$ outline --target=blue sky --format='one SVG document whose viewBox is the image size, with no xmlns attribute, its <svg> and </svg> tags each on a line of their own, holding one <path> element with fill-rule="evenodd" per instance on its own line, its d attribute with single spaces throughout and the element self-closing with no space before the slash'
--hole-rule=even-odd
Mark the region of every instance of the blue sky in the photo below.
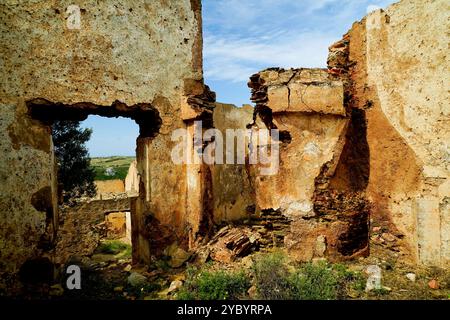
<svg viewBox="0 0 450 320">
<path fill-rule="evenodd" d="M 369 11 L 377 7 L 384 8 L 396 0 L 203 0 L 204 71 L 205 81 L 217 95 L 217 101 L 239 105 L 249 103 L 250 91 L 246 84 L 250 75 L 268 67 L 325 67 L 329 45 L 338 40 L 350 29 L 353 22 L 361 19 Z M 138 127 L 132 120 L 121 118 L 104 118 L 91 115 L 81 126 L 93 128 L 93 134 L 88 146 L 91 156 L 135 155 L 135 141 L 138 134 Z"/>
</svg>

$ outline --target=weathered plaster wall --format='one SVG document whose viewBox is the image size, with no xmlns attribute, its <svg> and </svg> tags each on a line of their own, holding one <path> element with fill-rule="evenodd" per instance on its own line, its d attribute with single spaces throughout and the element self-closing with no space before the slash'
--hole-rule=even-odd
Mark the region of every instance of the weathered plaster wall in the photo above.
<svg viewBox="0 0 450 320">
<path fill-rule="evenodd" d="M 134 195 L 139 193 L 139 184 L 140 178 L 136 166 L 137 164 L 135 159 L 130 165 L 124 182 L 125 186 L 125 192 L 126 192 L 131 195 Z"/>
<path fill-rule="evenodd" d="M 352 107 L 364 110 L 367 118 L 367 139 L 370 150 L 370 176 L 367 189 L 372 205 L 373 226 L 379 226 L 391 232 L 407 247 L 411 259 L 427 264 L 448 265 L 450 255 L 449 236 L 449 151 L 450 131 L 449 120 L 450 108 L 448 89 L 450 77 L 448 71 L 449 59 L 448 55 L 449 3 L 443 0 L 404 0 L 383 11 L 379 10 L 370 14 L 360 22 L 356 23 L 345 37 L 348 42 L 348 78 Z"/>
<path fill-rule="evenodd" d="M 332 160 L 334 156 L 339 157 L 348 120 L 344 116 L 342 84 L 338 81 L 329 81 L 326 70 L 316 69 L 269 69 L 258 73 L 258 79 L 254 78 L 253 82 L 257 86 L 264 87 L 264 89 L 253 87 L 253 98 L 255 102 L 255 90 L 264 90 L 268 93 L 263 106 L 256 107 L 258 128 L 277 128 L 280 132 L 281 138 L 279 171 L 275 175 L 257 176 L 255 183 L 255 189 L 257 206 L 262 209 L 282 210 L 284 214 L 292 218 L 313 215 L 313 196 L 315 188 L 314 180 L 319 174 L 323 164 Z M 286 133 L 288 137 L 284 142 L 282 133 Z M 304 93 L 309 97 L 302 100 Z M 309 91 L 317 93 L 309 95 Z M 322 94 L 317 94 L 322 89 Z"/>
<path fill-rule="evenodd" d="M 217 223 L 244 219 L 249 217 L 249 212 L 254 205 L 254 196 L 251 182 L 245 164 L 226 164 L 226 151 L 225 144 L 234 142 L 235 153 L 237 141 L 227 141 L 226 129 L 247 131 L 247 125 L 253 122 L 253 107 L 249 105 L 238 107 L 228 104 L 216 103 L 213 119 L 214 121 L 214 128 L 218 129 L 222 133 L 224 148 L 222 163 L 214 165 L 212 169 L 212 183 L 214 198 L 214 221 Z"/>
<path fill-rule="evenodd" d="M 58 264 L 64 264 L 73 258 L 78 258 L 92 255 L 100 243 L 100 240 L 107 237 L 111 231 L 107 223 L 111 223 L 112 217 L 106 218 L 107 214 L 113 215 L 120 211 L 122 215 L 122 222 L 125 223 L 125 215 L 124 211 L 130 211 L 130 198 L 122 197 L 123 198 L 104 200 L 92 200 L 81 203 L 73 207 L 66 207 L 62 208 L 60 216 L 60 226 L 58 233 L 54 262 Z"/>
<path fill-rule="evenodd" d="M 24 261 L 42 254 L 41 250 L 35 250 L 51 225 L 51 207 L 56 205 L 56 193 L 50 134 L 47 123 L 30 119 L 26 105 L 26 101 L 36 101 L 32 110 L 45 118 L 72 116 L 83 112 L 81 118 L 92 112 L 109 116 L 133 116 L 140 126 L 140 137 L 137 142 L 137 169 L 140 175 L 140 197 L 132 207 L 137 210 L 132 219 L 137 240 L 135 258 L 139 260 L 150 261 L 150 221 L 156 221 L 159 230 L 165 225 L 173 238 L 185 239 L 190 225 L 186 218 L 186 167 L 173 165 L 170 158 L 172 129 L 186 127 L 186 121 L 204 116 L 205 101 L 214 100 L 214 95 L 205 91 L 202 75 L 201 5 L 198 0 L 144 2 L 140 1 L 79 1 L 81 27 L 69 28 L 68 19 L 72 22 L 73 16 L 66 11 L 71 1 L 31 1 L 21 2 L 9 0 L 0 3 L 0 51 L 1 79 L 0 100 L 2 153 L 0 163 L 2 175 L 0 187 L 2 215 L 0 236 L 1 250 L 1 272 L 15 273 Z M 136 111 L 153 111 L 153 119 L 140 119 Z M 182 107 L 185 112 L 195 108 L 192 116 L 182 116 Z M 157 241 L 156 248 L 164 244 Z"/>
<path fill-rule="evenodd" d="M 57 221 L 55 168 L 47 116 L 85 116 L 90 113 L 133 117 L 140 126 L 140 136 L 137 140 L 137 162 L 126 189 L 138 190 L 139 197 L 130 203 L 134 261 L 146 262 L 173 242 L 184 248 L 191 248 L 210 231 L 212 223 L 240 219 L 254 213 L 251 219 L 270 220 L 295 258 L 303 260 L 326 256 L 336 260 L 368 254 L 367 242 L 369 213 L 364 190 L 371 201 L 372 226 L 379 226 L 391 233 L 408 249 L 411 259 L 429 264 L 447 264 L 450 258 L 449 157 L 448 45 L 449 9 L 446 0 L 404 0 L 383 12 L 377 11 L 355 24 L 343 40 L 330 47 L 329 69 L 267 69 L 251 77 L 252 99 L 256 104 L 252 128 L 279 128 L 281 149 L 279 173 L 274 176 L 259 175 L 256 167 L 199 164 L 175 165 L 170 158 L 172 146 L 171 134 L 174 129 L 185 128 L 193 134 L 196 120 L 203 120 L 203 130 L 215 126 L 222 131 L 228 128 L 244 128 L 252 119 L 249 107 L 238 109 L 218 103 L 213 116 L 215 95 L 203 84 L 202 68 L 200 0 L 142 2 L 138 1 L 79 2 L 81 27 L 69 29 L 67 23 L 69 1 L 20 1 L 7 0 L 0 3 L 0 63 L 1 69 L 0 108 L 0 272 L 2 280 L 17 272 L 25 261 L 44 255 L 52 256 Z M 42 111 L 40 120 L 33 119 L 26 106 L 33 100 L 33 112 Z M 190 141 L 190 151 L 201 147 L 197 141 Z"/>
<path fill-rule="evenodd" d="M 108 194 L 121 193 L 125 192 L 125 184 L 123 180 L 119 179 L 115 179 L 111 180 L 97 180 L 95 181 L 95 185 L 97 189 L 97 196 L 98 198 L 102 198 L 102 196 L 108 196 Z"/>
<path fill-rule="evenodd" d="M 340 192 L 342 188 L 329 190 L 330 180 L 341 159 L 341 154 L 348 139 L 347 131 L 352 117 L 348 115 L 344 103 L 344 92 L 343 83 L 323 69 L 293 69 L 287 70 L 275 68 L 265 70 L 251 77 L 249 85 L 252 89 L 252 100 L 256 103 L 254 128 L 262 128 L 279 129 L 280 160 L 278 172 L 273 175 L 262 175 L 255 171 L 254 180 L 256 207 L 261 219 L 271 219 L 270 224 L 280 224 L 274 232 L 282 235 L 281 239 L 293 257 L 299 260 L 309 260 L 326 256 L 333 260 L 341 260 L 367 253 L 368 219 L 368 212 L 365 208 L 363 197 L 352 194 L 345 196 Z"/>
<path fill-rule="evenodd" d="M 120 211 L 116 212 L 113 212 L 109 213 L 105 216 L 105 220 L 107 231 L 107 238 L 110 239 L 118 239 L 125 238 L 126 236 L 126 232 L 127 228 L 126 223 L 126 216 L 128 211 Z"/>
<path fill-rule="evenodd" d="M 43 132 L 41 127 L 33 121 L 24 116 L 26 109 L 25 104 L 12 100 L 1 100 L 0 109 L 0 198 L 0 277 L 6 284 L 10 275 L 18 272 L 22 264 L 28 259 L 36 258 L 43 250 L 48 250 L 55 237 L 55 222 L 58 218 L 56 205 L 53 160 L 51 151 L 52 145 L 51 139 L 47 132 Z"/>
<path fill-rule="evenodd" d="M 81 29 L 68 29 L 66 22 L 66 9 L 73 3 L 69 1 L 28 1 L 20 3 L 8 0 L 1 3 L 2 25 L 1 30 L 2 42 L 1 53 L 4 78 L 2 82 L 2 95 L 20 97 L 25 100 L 37 98 L 45 98 L 50 101 L 66 103 L 89 102 L 100 105 L 111 105 L 113 101 L 118 100 L 128 105 L 145 102 L 150 103 L 159 96 L 164 97 L 174 106 L 178 104 L 185 80 L 201 80 L 202 76 L 201 64 L 200 35 L 198 16 L 199 12 L 198 1 L 177 1 L 168 5 L 166 1 L 153 1 L 149 3 L 132 0 L 125 3 L 118 1 L 99 2 L 93 1 L 77 1 L 81 11 Z"/>
</svg>

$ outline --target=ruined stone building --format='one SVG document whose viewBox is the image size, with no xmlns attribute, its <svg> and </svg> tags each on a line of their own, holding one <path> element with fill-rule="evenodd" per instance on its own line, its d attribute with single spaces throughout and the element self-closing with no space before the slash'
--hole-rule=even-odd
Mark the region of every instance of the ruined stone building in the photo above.
<svg viewBox="0 0 450 320">
<path fill-rule="evenodd" d="M 186 250 L 193 250 L 210 236 L 217 224 L 250 219 L 257 225 L 272 219 L 278 227 L 271 232 L 298 261 L 327 256 L 332 262 L 370 255 L 371 226 L 377 226 L 393 237 L 407 259 L 415 263 L 448 266 L 450 260 L 449 165 L 450 121 L 448 55 L 449 5 L 445 0 L 403 0 L 384 10 L 377 10 L 353 25 L 346 35 L 330 47 L 327 69 L 290 69 L 270 68 L 249 76 L 249 94 L 255 105 L 240 108 L 215 102 L 215 95 L 203 81 L 202 58 L 202 25 L 200 0 L 158 1 L 79 1 L 74 9 L 69 1 L 6 1 L 0 3 L 0 55 L 1 77 L 0 104 L 0 272 L 2 281 L 13 279 L 25 263 L 46 257 L 53 262 L 64 263 L 55 253 L 58 225 L 57 182 L 50 127 L 53 120 L 84 120 L 89 115 L 132 118 L 140 127 L 136 150 L 136 175 L 125 183 L 139 193 L 130 203 L 134 263 L 148 263 L 174 241 Z M 176 164 L 171 160 L 172 132 L 179 127 L 194 132 L 197 120 L 202 120 L 202 128 L 279 129 L 280 162 L 278 175 L 260 176 L 257 164 Z M 190 151 L 203 147 L 190 140 Z"/>
</svg>

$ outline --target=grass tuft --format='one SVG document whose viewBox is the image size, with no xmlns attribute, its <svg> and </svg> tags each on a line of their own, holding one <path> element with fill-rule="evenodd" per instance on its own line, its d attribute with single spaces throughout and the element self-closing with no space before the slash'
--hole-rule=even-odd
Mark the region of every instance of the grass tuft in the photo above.
<svg viewBox="0 0 450 320">
<path fill-rule="evenodd" d="M 205 268 L 199 270 L 190 266 L 187 271 L 187 280 L 177 295 L 177 299 L 182 300 L 233 300 L 241 298 L 245 295 L 250 285 L 250 282 L 244 272 L 209 271 Z"/>
</svg>

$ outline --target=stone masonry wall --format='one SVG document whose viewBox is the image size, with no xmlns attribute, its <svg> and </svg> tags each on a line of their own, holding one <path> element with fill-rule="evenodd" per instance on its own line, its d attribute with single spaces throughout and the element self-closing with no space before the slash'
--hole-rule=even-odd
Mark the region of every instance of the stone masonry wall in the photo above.
<svg viewBox="0 0 450 320">
<path fill-rule="evenodd" d="M 111 180 L 97 180 L 95 181 L 95 185 L 97 189 L 97 198 L 101 199 L 103 198 L 107 198 L 111 195 L 118 193 L 122 193 L 125 192 L 125 184 L 123 180 L 119 179 L 115 179 Z"/>
<path fill-rule="evenodd" d="M 389 7 L 385 11 L 377 10 L 355 24 L 342 40 L 330 47 L 329 72 L 346 83 L 346 97 L 349 107 L 356 112 L 364 114 L 367 120 L 367 142 L 370 150 L 369 159 L 370 174 L 367 183 L 367 192 L 372 204 L 372 227 L 394 235 L 396 244 L 404 249 L 399 251 L 412 261 L 432 265 L 448 266 L 450 254 L 449 237 L 450 233 L 449 188 L 449 148 L 450 134 L 448 122 L 450 112 L 448 91 L 449 75 L 447 67 L 449 63 L 448 48 L 449 9 L 447 1 L 404 0 Z M 373 234 L 372 241 L 384 241 Z M 341 177 L 346 169 L 339 170 Z"/>
<path fill-rule="evenodd" d="M 198 204 L 199 210 L 188 216 L 187 180 L 188 168 L 174 165 L 170 158 L 172 129 L 187 127 L 192 119 L 211 117 L 211 103 L 215 96 L 203 85 L 202 64 L 201 8 L 200 0 L 162 1 L 143 2 L 135 0 L 127 1 L 78 1 L 76 10 L 68 7 L 74 3 L 67 1 L 28 1 L 19 3 L 9 0 L 0 3 L 0 77 L 2 85 L 0 92 L 0 140 L 2 151 L 0 155 L 0 209 L 1 213 L 0 242 L 0 271 L 2 281 L 8 275 L 15 275 L 25 261 L 47 255 L 51 258 L 53 254 L 57 219 L 56 196 L 57 192 L 50 129 L 52 119 L 70 119 L 83 120 L 90 114 L 131 117 L 140 125 L 140 136 L 137 141 L 137 168 L 140 179 L 139 197 L 132 206 L 135 260 L 150 261 L 150 248 L 163 249 L 164 241 L 150 245 L 151 237 L 149 231 L 156 224 L 159 229 L 170 230 L 172 239 L 186 242 L 196 220 L 203 212 L 203 203 Z M 204 177 L 196 171 L 196 175 L 200 181 Z M 81 24 L 74 24 L 78 18 Z"/>
<path fill-rule="evenodd" d="M 91 256 L 100 243 L 100 240 L 107 237 L 108 229 L 105 218 L 108 213 L 129 211 L 131 199 L 126 197 L 119 198 L 106 200 L 92 200 L 81 203 L 73 207 L 65 207 L 61 210 L 60 227 L 58 231 L 58 235 L 54 262 L 57 264 L 65 264 L 71 259 L 78 259 L 84 256 Z"/>
<path fill-rule="evenodd" d="M 256 208 L 262 217 L 276 214 L 278 222 L 284 219 L 285 227 L 275 231 L 282 234 L 281 240 L 295 259 L 302 260 L 309 260 L 326 256 L 331 260 L 348 259 L 368 253 L 368 209 L 363 195 L 353 194 L 344 195 L 340 189 L 329 189 L 329 183 L 341 158 L 341 154 L 348 139 L 347 132 L 352 119 L 344 105 L 344 92 L 343 83 L 338 79 L 334 79 L 325 69 L 287 69 L 271 68 L 254 75 L 250 78 L 249 85 L 252 89 L 252 100 L 256 103 L 254 128 L 262 128 L 279 129 L 280 161 L 278 173 L 266 176 L 255 173 L 255 188 Z"/>
<path fill-rule="evenodd" d="M 192 249 L 210 234 L 214 223 L 251 217 L 255 224 L 271 225 L 278 239 L 298 261 L 326 257 L 333 261 L 350 259 L 369 254 L 369 241 L 382 241 L 373 228 L 393 236 L 392 247 L 412 261 L 432 265 L 448 266 L 450 260 L 449 165 L 450 158 L 448 44 L 449 8 L 446 0 L 403 0 L 383 11 L 378 9 L 353 26 L 343 39 L 331 45 L 327 69 L 291 69 L 269 68 L 250 77 L 254 110 L 215 103 L 215 95 L 203 82 L 202 56 L 201 5 L 199 0 L 164 1 L 79 1 L 75 10 L 69 1 L 32 0 L 21 3 L 5 0 L 0 5 L 0 190 L 0 287 L 11 284 L 24 263 L 45 257 L 61 263 L 68 255 L 57 258 L 58 215 L 56 170 L 51 137 L 52 120 L 84 120 L 90 114 L 112 117 L 123 116 L 135 120 L 140 128 L 136 149 L 136 163 L 126 189 L 138 190 L 137 197 L 129 203 L 134 262 L 148 263 L 173 242 L 184 249 Z M 172 162 L 170 152 L 176 143 L 170 138 L 173 130 L 181 128 L 193 133 L 197 128 L 196 120 L 202 120 L 203 130 L 214 127 L 222 131 L 228 128 L 263 128 L 279 130 L 280 162 L 278 174 L 265 176 L 258 173 L 259 166 L 190 164 L 177 165 Z M 203 147 L 198 141 L 189 141 L 189 150 L 193 152 Z"/>
</svg>

